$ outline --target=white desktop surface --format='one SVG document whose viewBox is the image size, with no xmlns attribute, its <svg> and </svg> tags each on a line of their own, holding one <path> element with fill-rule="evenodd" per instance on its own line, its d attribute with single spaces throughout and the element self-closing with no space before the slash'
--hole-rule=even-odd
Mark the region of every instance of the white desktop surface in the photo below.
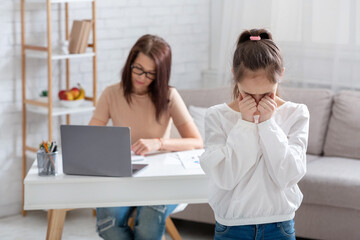
<svg viewBox="0 0 360 240">
<path fill-rule="evenodd" d="M 203 203 L 207 202 L 208 179 L 200 167 L 186 168 L 179 159 L 177 153 L 160 153 L 145 157 L 145 160 L 133 162 L 137 164 L 145 163 L 150 164 L 132 177 L 104 177 L 67 175 L 62 173 L 62 161 L 57 161 L 58 167 L 58 174 L 55 176 L 38 176 L 37 164 L 35 160 L 24 181 L 25 189 L 24 210 L 49 209 L 86 208 L 121 206 L 137 206 L 188 203 Z M 198 154 L 204 150 L 192 150 Z"/>
</svg>

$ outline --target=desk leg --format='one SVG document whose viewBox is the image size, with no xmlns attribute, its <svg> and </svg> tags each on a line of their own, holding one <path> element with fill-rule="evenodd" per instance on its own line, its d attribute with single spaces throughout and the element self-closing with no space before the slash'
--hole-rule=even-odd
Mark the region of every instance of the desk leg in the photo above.
<svg viewBox="0 0 360 240">
<path fill-rule="evenodd" d="M 48 210 L 48 225 L 46 239 L 49 240 L 61 240 L 63 228 L 65 220 L 66 214 L 67 209 L 52 209 Z"/>
</svg>

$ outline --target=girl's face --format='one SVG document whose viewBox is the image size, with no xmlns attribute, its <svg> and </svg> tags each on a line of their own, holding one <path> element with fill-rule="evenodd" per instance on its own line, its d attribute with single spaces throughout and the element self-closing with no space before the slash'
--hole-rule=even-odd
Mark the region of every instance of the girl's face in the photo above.
<svg viewBox="0 0 360 240">
<path fill-rule="evenodd" d="M 238 89 L 243 98 L 247 95 L 248 95 L 252 96 L 255 100 L 257 104 L 258 104 L 263 97 L 267 95 L 271 96 L 272 93 L 273 99 L 275 98 L 275 94 L 278 86 L 278 83 L 273 83 L 268 79 L 264 70 L 257 70 L 259 71 L 251 72 L 247 73 L 243 80 L 242 79 L 241 83 L 237 83 Z"/>
<path fill-rule="evenodd" d="M 156 76 L 156 66 L 154 61 L 148 56 L 140 52 L 132 65 L 132 72 L 131 76 L 133 91 L 138 94 L 144 94 L 148 92 L 148 88 L 151 83 L 155 80 Z"/>
</svg>

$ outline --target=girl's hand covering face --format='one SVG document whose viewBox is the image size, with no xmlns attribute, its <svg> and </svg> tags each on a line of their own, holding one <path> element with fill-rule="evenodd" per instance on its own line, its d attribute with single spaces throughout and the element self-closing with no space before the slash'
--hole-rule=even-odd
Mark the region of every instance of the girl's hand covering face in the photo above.
<svg viewBox="0 0 360 240">
<path fill-rule="evenodd" d="M 259 123 L 263 122 L 271 118 L 274 112 L 277 107 L 277 105 L 275 101 L 275 97 L 274 93 L 271 93 L 271 94 L 264 96 L 260 101 L 257 107 L 260 113 Z"/>
<path fill-rule="evenodd" d="M 251 122 L 254 122 L 254 115 L 260 114 L 259 123 L 260 123 L 267 120 L 271 118 L 274 112 L 277 107 L 277 105 L 275 101 L 275 94 L 273 93 L 263 96 L 257 105 L 255 100 L 251 95 L 243 94 L 240 93 L 239 96 L 238 101 L 239 111 L 241 112 L 243 120 Z"/>
<path fill-rule="evenodd" d="M 257 111 L 257 105 L 255 100 L 252 96 L 244 94 L 244 97 L 240 92 L 238 100 L 238 104 L 239 110 L 242 116 L 242 119 L 246 121 L 253 122 L 254 122 L 253 114 Z"/>
</svg>

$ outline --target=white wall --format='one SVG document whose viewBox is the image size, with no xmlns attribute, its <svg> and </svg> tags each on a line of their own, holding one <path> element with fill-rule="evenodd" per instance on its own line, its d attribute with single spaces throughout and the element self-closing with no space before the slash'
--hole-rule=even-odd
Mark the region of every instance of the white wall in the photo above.
<svg viewBox="0 0 360 240">
<path fill-rule="evenodd" d="M 232 79 L 231 68 L 232 57 L 235 50 L 235 44 L 240 33 L 245 29 L 260 28 L 268 29 L 273 34 L 273 38 L 280 48 L 284 57 L 284 64 L 286 69 L 282 83 L 292 86 L 309 87 L 325 87 L 337 91 L 343 89 L 360 89 L 360 82 L 357 74 L 360 62 L 360 1 L 348 0 L 309 0 L 305 1 L 297 0 L 292 1 L 282 0 L 245 0 L 241 1 L 235 0 L 211 0 L 211 23 L 215 22 L 216 24 L 211 24 L 211 71 L 206 72 L 207 77 L 215 80 L 213 85 L 223 85 Z"/>
<path fill-rule="evenodd" d="M 178 88 L 193 88 L 202 86 L 201 72 L 209 67 L 209 50 L 210 1 L 201 0 L 101 0 L 97 3 L 98 83 L 98 97 L 106 86 L 119 81 L 120 70 L 131 47 L 140 36 L 147 33 L 156 34 L 164 38 L 172 46 L 173 54 L 173 63 L 171 84 Z M 21 65 L 20 52 L 21 48 L 20 1 L 0 1 L 0 111 L 1 115 L 0 128 L 0 217 L 20 212 L 21 206 L 21 162 L 22 140 L 21 113 Z M 45 35 L 46 25 L 45 5 L 26 5 L 26 27 L 28 44 L 47 44 Z M 47 75 L 46 60 L 27 60 L 27 97 L 36 98 L 40 91 L 47 88 Z M 74 86 L 78 81 L 84 86 L 86 90 L 90 92 L 92 77 L 92 61 L 88 59 L 71 61 L 71 81 Z M 32 114 L 28 114 L 28 145 L 35 146 L 47 137 L 47 122 L 45 117 Z M 64 39 L 64 15 L 58 5 L 53 5 L 53 45 L 58 44 L 58 39 Z M 56 101 L 58 90 L 65 88 L 64 62 L 53 61 L 54 98 Z M 70 6 L 71 12 L 69 17 L 79 19 L 90 18 L 90 4 L 75 3 Z M 72 124 L 87 124 L 92 114 L 82 114 L 72 116 Z M 58 129 L 59 123 L 65 123 L 64 117 L 56 117 L 54 121 L 54 139 L 59 141 Z M 28 163 L 33 160 L 34 155 L 28 154 Z"/>
</svg>

